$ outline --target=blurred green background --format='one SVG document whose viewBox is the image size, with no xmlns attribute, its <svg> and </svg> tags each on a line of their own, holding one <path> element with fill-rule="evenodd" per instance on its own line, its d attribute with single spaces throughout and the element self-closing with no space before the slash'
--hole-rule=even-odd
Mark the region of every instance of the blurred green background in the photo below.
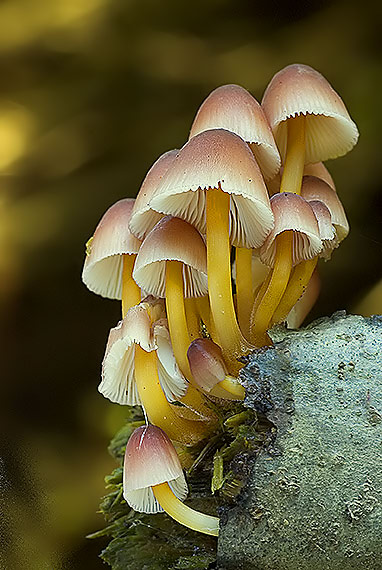
<svg viewBox="0 0 382 570">
<path fill-rule="evenodd" d="M 380 109 L 381 79 L 379 5 L 367 0 L 360 4 L 348 1 L 295 3 L 215 0 L 195 2 L 116 0 L 3 0 L 0 4 L 0 312 L 1 316 L 0 421 L 0 568 L 6 570 L 94 569 L 106 567 L 96 558 L 104 543 L 84 539 L 85 535 L 102 527 L 103 521 L 96 511 L 104 489 L 103 478 L 114 466 L 106 451 L 107 442 L 123 422 L 124 410 L 105 401 L 97 392 L 102 357 L 109 328 L 119 320 L 119 303 L 100 299 L 86 290 L 80 279 L 85 243 L 104 211 L 118 198 L 135 195 L 148 168 L 161 153 L 184 144 L 194 115 L 205 96 L 219 84 L 239 83 L 260 99 L 268 81 L 278 69 L 294 61 L 309 64 L 323 73 L 342 96 L 361 132 L 359 144 L 348 156 L 328 164 L 350 219 L 351 234 L 329 262 L 321 267 L 322 294 L 312 316 L 326 315 L 338 309 L 361 310 L 366 314 L 381 311 L 381 248 L 382 211 L 380 153 L 382 123 Z"/>
</svg>

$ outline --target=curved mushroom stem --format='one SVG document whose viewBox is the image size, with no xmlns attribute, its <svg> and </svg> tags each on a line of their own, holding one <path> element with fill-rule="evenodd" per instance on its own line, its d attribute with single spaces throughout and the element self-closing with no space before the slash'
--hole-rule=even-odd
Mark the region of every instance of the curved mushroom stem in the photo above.
<svg viewBox="0 0 382 570">
<path fill-rule="evenodd" d="M 226 399 L 239 400 L 244 400 L 245 395 L 245 391 L 242 385 L 238 382 L 236 378 L 228 374 L 224 379 L 215 385 L 210 392 L 210 394 L 217 397 Z"/>
<path fill-rule="evenodd" d="M 284 293 L 287 286 L 292 268 L 292 259 L 293 231 L 289 230 L 283 232 L 276 237 L 276 246 L 275 261 L 268 287 L 255 313 L 252 317 L 252 321 L 254 325 L 252 333 L 252 342 L 259 347 L 271 344 L 267 331 L 273 315 Z"/>
<path fill-rule="evenodd" d="M 208 430 L 210 426 L 205 422 L 189 420 L 178 416 L 167 400 L 160 385 L 157 369 L 157 358 L 156 351 L 147 352 L 137 345 L 135 347 L 135 378 L 139 395 L 144 409 L 150 422 L 164 430 L 171 439 L 189 445 L 193 445 L 207 436 Z"/>
<path fill-rule="evenodd" d="M 305 125 L 306 123 L 304 115 L 300 115 L 293 118 L 288 119 L 287 124 L 287 144 L 286 157 L 280 187 L 280 193 L 285 192 L 290 192 L 300 194 L 305 161 Z"/>
<path fill-rule="evenodd" d="M 183 374 L 190 380 L 192 377 L 187 357 L 187 351 L 191 341 L 188 331 L 185 308 L 184 299 L 183 272 L 183 264 L 179 261 L 167 261 L 166 266 L 166 306 L 170 335 L 174 353 L 177 362 Z"/>
<path fill-rule="evenodd" d="M 200 320 L 197 307 L 195 298 L 190 297 L 184 299 L 185 307 L 186 319 L 188 330 L 190 342 L 200 337 Z"/>
<path fill-rule="evenodd" d="M 231 280 L 229 225 L 230 196 L 219 189 L 207 189 L 206 196 L 207 240 L 207 257 L 208 283 L 211 312 L 220 345 L 229 367 L 237 369 L 236 359 L 250 352 L 252 348 L 242 334 L 238 325 L 233 302 Z"/>
<path fill-rule="evenodd" d="M 315 258 L 308 260 L 302 262 L 296 266 L 290 278 L 288 285 L 274 314 L 272 320 L 272 324 L 280 323 L 286 319 L 290 311 L 304 293 L 312 276 L 318 260 L 318 255 Z"/>
<path fill-rule="evenodd" d="M 124 253 L 122 263 L 122 318 L 124 318 L 130 308 L 140 303 L 141 299 L 141 290 L 132 277 L 132 272 L 136 256 L 135 254 L 125 254 Z"/>
<path fill-rule="evenodd" d="M 153 492 L 159 503 L 167 514 L 181 524 L 193 530 L 206 534 L 214 536 L 218 536 L 219 532 L 219 518 L 201 513 L 192 509 L 186 505 L 175 496 L 168 483 L 166 482 L 152 487 Z"/>
<path fill-rule="evenodd" d="M 254 300 L 253 296 L 252 271 L 252 249 L 242 248 L 236 248 L 236 281 L 237 309 L 238 319 L 241 330 L 246 338 L 249 338 L 250 325 L 249 320 Z"/>
</svg>

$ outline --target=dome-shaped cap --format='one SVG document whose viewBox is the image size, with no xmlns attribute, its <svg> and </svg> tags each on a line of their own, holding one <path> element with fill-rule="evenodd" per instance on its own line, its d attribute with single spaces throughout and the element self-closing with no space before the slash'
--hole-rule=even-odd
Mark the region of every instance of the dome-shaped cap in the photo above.
<svg viewBox="0 0 382 570">
<path fill-rule="evenodd" d="M 336 191 L 335 183 L 330 173 L 326 167 L 322 162 L 307 164 L 304 167 L 304 176 L 313 176 L 322 180 L 326 182 L 332 189 Z"/>
<path fill-rule="evenodd" d="M 235 133 L 250 145 L 256 159 L 265 179 L 273 178 L 279 170 L 281 162 L 280 156 L 269 125 L 261 106 L 253 96 L 245 89 L 238 85 L 231 84 L 219 87 L 210 93 L 200 107 L 191 128 L 190 138 L 201 132 L 211 129 L 222 128 Z"/>
<path fill-rule="evenodd" d="M 187 351 L 187 355 L 193 377 L 197 384 L 205 391 L 210 392 L 216 384 L 224 379 L 228 373 L 224 360 L 221 348 L 211 340 L 206 338 L 198 338 L 191 343 Z"/>
<path fill-rule="evenodd" d="M 302 183 L 301 194 L 307 201 L 318 200 L 324 203 L 330 212 L 332 223 L 336 231 L 336 239 L 340 242 L 349 234 L 349 224 L 345 212 L 338 194 L 322 179 L 312 176 L 304 176 Z"/>
<path fill-rule="evenodd" d="M 180 500 L 184 500 L 188 493 L 188 489 L 180 462 L 174 447 L 170 440 L 163 430 L 152 425 L 138 427 L 132 434 L 126 446 L 123 473 L 123 496 L 127 502 L 134 510 L 151 514 L 163 511 L 153 493 L 151 487 L 165 482 L 169 484 L 174 493 Z"/>
<path fill-rule="evenodd" d="M 207 272 L 206 249 L 203 239 L 194 227 L 181 219 L 170 216 L 165 216 L 148 235 L 141 246 L 140 253 L 137 257 L 133 272 L 133 278 L 147 292 L 157 297 L 165 298 L 166 274 L 166 262 L 173 260 L 183 262 L 184 295 L 188 297 L 205 295 L 208 291 L 207 284 Z"/>
<path fill-rule="evenodd" d="M 123 320 L 118 323 L 117 327 L 111 329 L 102 365 L 102 380 L 98 388 L 99 392 L 113 402 L 123 405 L 137 405 L 141 404 L 134 377 L 134 365 L 135 347 L 138 343 L 146 352 L 157 351 L 158 361 L 157 367 L 159 380 L 163 391 L 168 401 L 173 401 L 182 397 L 187 389 L 187 382 L 177 366 L 173 353 L 167 326 L 167 322 L 164 318 L 164 306 L 163 301 L 149 297 L 148 299 L 130 309 Z"/>
<path fill-rule="evenodd" d="M 271 199 L 271 206 L 274 214 L 275 222 L 274 228 L 266 240 L 260 251 L 260 257 L 262 262 L 273 267 L 275 255 L 275 240 L 277 236 L 285 231 L 293 230 L 293 240 L 292 261 L 294 266 L 303 261 L 315 257 L 322 250 L 322 245 L 317 221 L 313 211 L 309 204 L 305 199 L 298 195 L 293 193 L 274 194 Z"/>
<path fill-rule="evenodd" d="M 198 134 L 182 147 L 174 161 L 172 167 L 168 170 L 150 203 L 155 210 L 185 219 L 199 230 L 202 234 L 206 234 L 205 195 L 204 191 L 210 188 L 220 188 L 231 196 L 230 219 L 230 233 L 231 243 L 238 247 L 260 247 L 273 225 L 273 217 L 266 188 L 259 168 L 248 146 L 238 135 L 223 129 L 213 129 Z"/>
<path fill-rule="evenodd" d="M 314 213 L 318 223 L 320 237 L 322 242 L 322 249 L 319 255 L 326 260 L 330 259 L 333 249 L 339 245 L 336 239 L 336 233 L 332 224 L 330 212 L 326 205 L 322 202 L 317 200 L 311 200 L 309 203 Z"/>
<path fill-rule="evenodd" d="M 122 199 L 110 207 L 99 222 L 92 238 L 88 241 L 85 261 L 82 274 L 83 281 L 90 290 L 104 297 L 115 299 L 121 299 L 122 293 L 122 282 L 123 254 L 137 254 L 141 243 L 130 231 L 128 226 L 135 199 Z"/>
<path fill-rule="evenodd" d="M 273 77 L 264 94 L 262 105 L 271 127 L 283 160 L 286 154 L 287 130 L 287 119 L 300 115 L 306 115 L 306 146 L 305 163 L 318 162 L 344 155 L 352 149 L 358 140 L 358 131 L 347 110 L 341 98 L 322 75 L 307 65 L 293 64 L 284 68 Z"/>
<path fill-rule="evenodd" d="M 138 238 L 143 240 L 145 237 L 162 217 L 162 215 L 151 208 L 149 202 L 159 183 L 168 169 L 172 164 L 179 150 L 175 149 L 167 152 L 161 155 L 152 166 L 148 172 L 141 186 L 133 207 L 129 224 L 130 231 Z"/>
</svg>

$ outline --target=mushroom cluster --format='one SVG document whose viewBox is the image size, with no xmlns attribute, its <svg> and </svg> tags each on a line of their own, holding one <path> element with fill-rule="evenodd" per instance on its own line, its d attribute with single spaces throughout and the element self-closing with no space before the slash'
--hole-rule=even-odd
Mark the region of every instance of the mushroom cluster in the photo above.
<svg viewBox="0 0 382 570">
<path fill-rule="evenodd" d="M 216 408 L 222 400 L 244 400 L 244 390 L 238 380 L 242 357 L 255 349 L 272 344 L 267 331 L 276 323 L 285 322 L 298 328 L 318 296 L 319 284 L 316 266 L 319 258 L 328 259 L 350 229 L 333 181 L 322 161 L 346 154 L 357 142 L 358 132 L 340 97 L 321 74 L 306 65 L 294 64 L 283 69 L 274 76 L 265 91 L 261 106 L 245 88 L 228 84 L 214 90 L 201 105 L 192 124 L 189 139 L 180 150 L 172 150 L 159 157 L 145 177 L 136 199 L 121 199 L 104 214 L 86 248 L 83 281 L 92 292 L 122 301 L 122 320 L 110 332 L 103 363 L 99 391 L 111 401 L 123 405 L 142 406 L 147 423 L 134 431 L 127 445 L 124 466 L 124 498 L 133 509 L 150 514 L 164 510 L 177 521 L 197 531 L 218 536 L 219 518 L 194 511 L 183 503 L 188 489 L 175 446 L 193 446 L 218 430 Z"/>
</svg>

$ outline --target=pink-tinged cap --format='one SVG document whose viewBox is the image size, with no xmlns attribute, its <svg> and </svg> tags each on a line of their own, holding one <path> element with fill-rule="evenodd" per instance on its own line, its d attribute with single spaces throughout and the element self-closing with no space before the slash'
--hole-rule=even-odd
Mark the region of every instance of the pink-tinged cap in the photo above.
<svg viewBox="0 0 382 570">
<path fill-rule="evenodd" d="M 219 87 L 210 93 L 200 107 L 191 128 L 190 138 L 209 129 L 222 128 L 235 133 L 250 145 L 256 159 L 265 179 L 273 178 L 279 170 L 281 162 L 280 156 L 269 125 L 261 106 L 253 96 L 245 89 L 238 85 L 231 84 Z"/>
<path fill-rule="evenodd" d="M 188 348 L 187 355 L 193 377 L 199 386 L 204 390 L 211 391 L 217 383 L 222 381 L 228 373 L 225 365 L 221 348 L 211 340 L 206 338 L 200 338 L 193 341 Z"/>
<path fill-rule="evenodd" d="M 341 98 L 321 74 L 307 65 L 295 64 L 286 67 L 277 73 L 270 82 L 263 96 L 262 105 L 271 127 L 281 155 L 285 161 L 287 137 L 287 119 L 301 115 L 306 115 L 306 146 L 305 163 L 314 163 L 344 155 L 352 149 L 358 140 L 358 132 L 357 127 L 351 118 Z"/>
<path fill-rule="evenodd" d="M 169 484 L 175 495 L 182 501 L 186 498 L 188 490 L 182 468 L 174 446 L 164 431 L 152 425 L 138 427 L 132 434 L 127 444 L 125 454 L 123 476 L 123 495 L 128 504 L 136 511 L 152 514 L 163 511 L 152 491 L 151 487 L 165 482 Z"/>
<path fill-rule="evenodd" d="M 275 241 L 276 237 L 285 231 L 293 230 L 293 240 L 292 257 L 293 265 L 314 257 L 321 251 L 322 245 L 317 221 L 313 211 L 309 204 L 305 199 L 298 195 L 293 193 L 283 193 L 273 195 L 271 199 L 271 204 L 275 220 L 275 226 L 260 250 L 260 257 L 262 262 L 273 267 L 275 255 Z"/>
<path fill-rule="evenodd" d="M 330 211 L 331 219 L 336 232 L 336 240 L 338 245 L 349 233 L 349 224 L 341 201 L 337 193 L 322 179 L 312 176 L 304 176 L 302 183 L 301 194 L 307 201 L 318 200 L 324 203 Z"/>
<path fill-rule="evenodd" d="M 153 229 L 148 235 L 142 244 L 141 248 L 136 260 L 133 272 L 133 279 L 147 292 L 157 297 L 165 298 L 166 276 L 166 262 L 173 260 L 183 262 L 184 296 L 189 297 L 204 296 L 207 292 L 207 275 L 206 246 L 200 234 L 192 225 L 181 219 L 166 215 Z"/>
<path fill-rule="evenodd" d="M 133 207 L 129 224 L 129 228 L 134 235 L 142 241 L 161 218 L 162 214 L 158 213 L 150 207 L 149 203 L 153 194 L 157 188 L 164 175 L 173 162 L 179 150 L 175 149 L 167 152 L 161 155 L 152 166 L 146 175 L 135 201 L 134 207 Z"/>
<path fill-rule="evenodd" d="M 237 135 L 224 129 L 213 129 L 198 134 L 183 146 L 159 186 L 150 203 L 151 207 L 158 211 L 184 219 L 196 227 L 202 234 L 206 234 L 205 191 L 211 188 L 220 188 L 231 196 L 230 219 L 230 233 L 231 243 L 238 247 L 260 247 L 273 225 L 273 217 L 266 188 L 259 168 L 247 144 Z"/>
<path fill-rule="evenodd" d="M 309 203 L 314 213 L 318 223 L 320 237 L 322 241 L 322 249 L 319 255 L 326 260 L 330 259 L 333 249 L 338 246 L 336 238 L 336 233 L 332 223 L 330 212 L 326 205 L 322 202 L 318 200 L 311 200 Z"/>
<path fill-rule="evenodd" d="M 82 274 L 83 281 L 90 290 L 104 297 L 115 299 L 121 299 L 122 293 L 122 282 L 123 254 L 137 254 L 141 243 L 128 229 L 128 225 L 135 199 L 122 199 L 109 208 L 100 221 L 92 237 L 87 244 L 87 253 Z"/>
<path fill-rule="evenodd" d="M 168 322 L 166 318 L 162 318 L 153 323 L 153 334 L 155 343 L 157 347 L 157 367 L 159 380 L 163 391 L 168 401 L 179 400 L 186 393 L 188 385 L 187 381 L 180 370 L 175 358 L 173 350 L 168 326 Z"/>
</svg>

